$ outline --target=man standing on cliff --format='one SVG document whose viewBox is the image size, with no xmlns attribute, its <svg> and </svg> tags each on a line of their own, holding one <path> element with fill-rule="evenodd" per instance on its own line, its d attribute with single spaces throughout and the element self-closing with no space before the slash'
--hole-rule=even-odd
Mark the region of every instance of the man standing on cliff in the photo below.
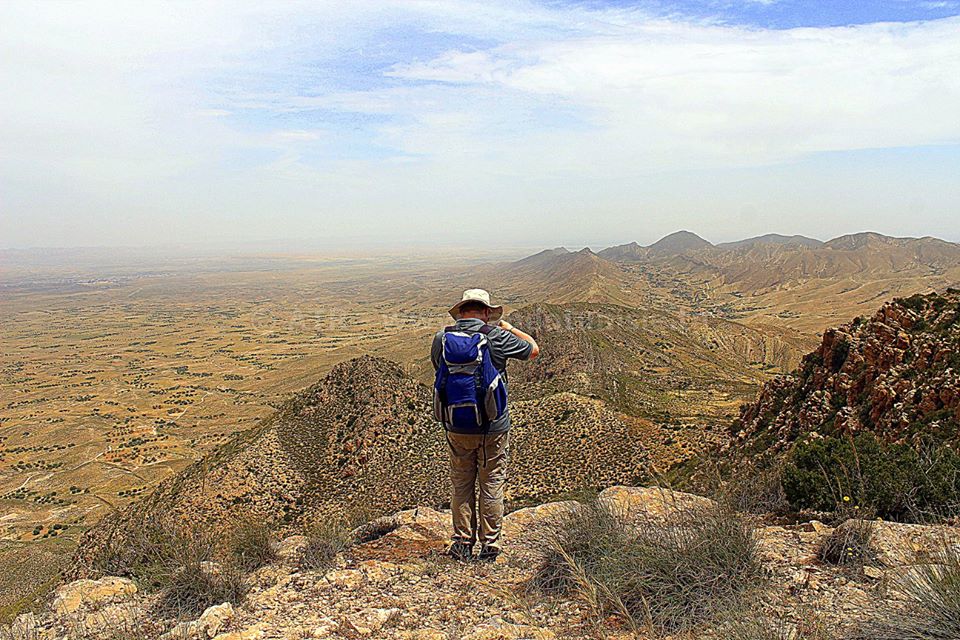
<svg viewBox="0 0 960 640">
<path fill-rule="evenodd" d="M 464 292 L 461 300 L 448 311 L 457 323 L 438 332 L 433 339 L 431 358 L 437 377 L 435 388 L 435 416 L 443 422 L 450 451 L 451 501 L 453 532 L 449 555 L 461 560 L 472 559 L 474 544 L 481 542 L 478 560 L 494 561 L 501 550 L 501 534 L 510 422 L 507 400 L 506 368 L 508 359 L 531 360 L 538 356 L 539 348 L 534 338 L 501 319 L 503 306 L 492 306 L 487 290 L 471 289 Z M 479 480 L 479 502 L 475 489 Z"/>
</svg>

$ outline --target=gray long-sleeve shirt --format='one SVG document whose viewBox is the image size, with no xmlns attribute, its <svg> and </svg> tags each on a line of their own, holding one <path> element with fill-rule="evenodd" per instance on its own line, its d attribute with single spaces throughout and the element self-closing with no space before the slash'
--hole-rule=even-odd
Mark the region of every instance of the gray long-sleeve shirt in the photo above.
<svg viewBox="0 0 960 640">
<path fill-rule="evenodd" d="M 499 327 L 494 327 L 487 336 L 492 361 L 497 370 L 501 372 L 504 384 L 507 384 L 506 368 L 508 359 L 528 360 L 532 350 L 532 344 Z M 474 318 L 459 319 L 455 325 L 457 330 L 471 333 L 478 332 L 484 324 L 482 320 Z M 442 357 L 442 337 L 444 332 L 441 330 L 435 335 L 431 350 L 431 359 L 435 370 L 439 367 Z M 506 432 L 510 427 L 509 405 L 501 417 L 492 422 L 489 429 L 489 433 Z"/>
</svg>

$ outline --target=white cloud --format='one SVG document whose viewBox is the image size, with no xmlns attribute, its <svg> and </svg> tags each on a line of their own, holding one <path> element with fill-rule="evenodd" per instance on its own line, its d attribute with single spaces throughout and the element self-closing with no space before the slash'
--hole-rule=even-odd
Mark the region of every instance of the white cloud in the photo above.
<svg viewBox="0 0 960 640">
<path fill-rule="evenodd" d="M 275 132 L 277 137 L 284 140 L 305 141 L 313 141 L 319 139 L 320 135 L 317 131 L 307 130 L 283 130 Z"/>
<path fill-rule="evenodd" d="M 407 2 L 164 3 L 6 3 L 0 6 L 0 87 L 0 243 L 123 242 L 201 234 L 224 227 L 253 235 L 276 231 L 265 211 L 295 224 L 310 221 L 317 233 L 337 235 L 394 219 L 412 234 L 422 234 L 453 204 L 481 211 L 542 212 L 567 209 L 579 201 L 612 211 L 632 210 L 644 198 L 635 185 L 662 171 L 707 171 L 799 161 L 825 151 L 960 144 L 960 19 L 777 31 L 649 17 L 636 10 L 600 10 L 519 2 L 414 0 Z M 406 54 L 389 67 L 364 66 L 363 46 L 375 49 L 392 37 Z M 438 53 L 419 48 L 418 38 L 443 37 L 450 45 Z M 315 109 L 341 113 L 334 124 L 304 122 Z M 330 82 L 328 70 L 345 67 L 364 81 Z"/>
</svg>

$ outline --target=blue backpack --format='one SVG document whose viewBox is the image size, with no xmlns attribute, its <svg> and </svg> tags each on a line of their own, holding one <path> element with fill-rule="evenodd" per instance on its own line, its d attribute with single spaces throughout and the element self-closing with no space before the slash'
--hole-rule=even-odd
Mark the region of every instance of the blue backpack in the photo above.
<svg viewBox="0 0 960 640">
<path fill-rule="evenodd" d="M 507 406 L 507 390 L 501 375 L 492 362 L 487 334 L 494 328 L 486 324 L 477 333 L 459 331 L 454 327 L 447 327 L 442 337 L 442 357 L 436 373 L 434 389 L 434 416 L 448 430 L 459 433 L 486 433 L 492 421 L 502 416 Z"/>
</svg>

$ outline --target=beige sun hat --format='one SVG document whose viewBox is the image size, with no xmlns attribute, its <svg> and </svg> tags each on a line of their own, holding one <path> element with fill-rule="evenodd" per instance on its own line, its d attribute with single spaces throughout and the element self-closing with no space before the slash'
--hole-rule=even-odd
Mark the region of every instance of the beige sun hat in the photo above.
<svg viewBox="0 0 960 640">
<path fill-rule="evenodd" d="M 495 306 L 491 304 L 490 294 L 486 290 L 480 289 L 469 289 L 463 292 L 462 300 L 449 310 L 450 315 L 457 321 L 461 318 L 460 308 L 467 302 L 479 302 L 492 310 L 492 314 L 490 318 L 489 322 L 494 324 L 498 322 L 503 314 L 503 306 Z"/>
</svg>

